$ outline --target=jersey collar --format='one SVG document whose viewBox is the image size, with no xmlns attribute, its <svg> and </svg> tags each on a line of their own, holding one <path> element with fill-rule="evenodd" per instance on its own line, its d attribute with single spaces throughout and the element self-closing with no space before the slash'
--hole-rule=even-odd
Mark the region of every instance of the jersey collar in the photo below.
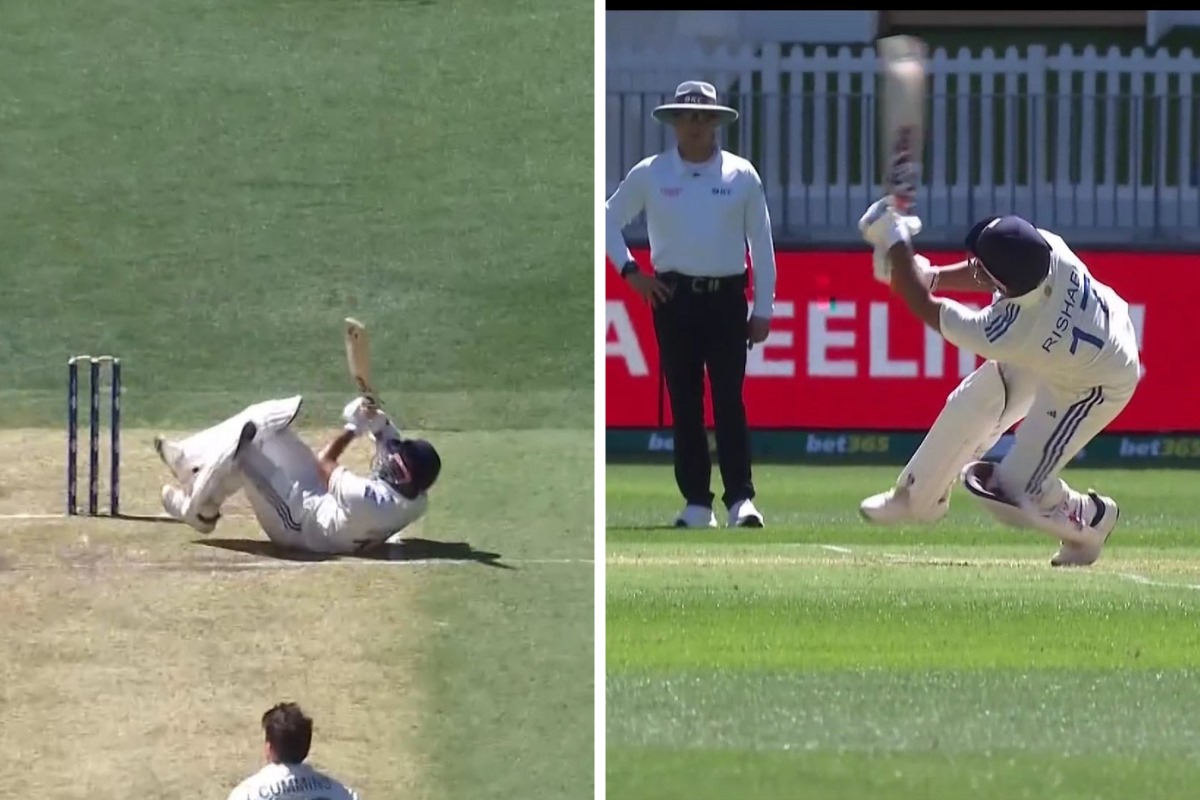
<svg viewBox="0 0 1200 800">
<path fill-rule="evenodd" d="M 1035 289 L 1019 297 L 1010 297 L 1006 298 L 1009 302 L 1022 308 L 1028 308 L 1038 305 L 1047 299 L 1052 293 L 1053 285 L 1059 262 L 1057 254 L 1052 252 L 1050 259 L 1050 266 L 1047 275 Z"/>
<path fill-rule="evenodd" d="M 670 156 L 676 173 L 681 177 L 691 174 L 699 173 L 703 174 L 720 168 L 723 158 L 723 152 L 719 147 L 714 156 L 707 162 L 703 164 L 693 164 L 684 162 L 679 153 L 678 148 L 672 147 L 670 151 Z"/>
</svg>

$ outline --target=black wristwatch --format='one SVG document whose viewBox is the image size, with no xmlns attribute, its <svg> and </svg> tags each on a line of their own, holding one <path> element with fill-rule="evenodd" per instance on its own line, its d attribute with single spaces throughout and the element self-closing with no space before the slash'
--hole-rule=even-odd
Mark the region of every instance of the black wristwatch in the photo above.
<svg viewBox="0 0 1200 800">
<path fill-rule="evenodd" d="M 620 271 L 621 278 L 626 278 L 630 275 L 640 270 L 638 263 L 634 260 L 630 260 L 623 265 Z"/>
</svg>

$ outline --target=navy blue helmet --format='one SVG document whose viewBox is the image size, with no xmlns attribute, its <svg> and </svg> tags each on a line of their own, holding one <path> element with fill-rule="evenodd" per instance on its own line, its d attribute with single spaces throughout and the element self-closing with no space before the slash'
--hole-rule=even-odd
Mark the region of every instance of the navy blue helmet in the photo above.
<svg viewBox="0 0 1200 800">
<path fill-rule="evenodd" d="M 1038 288 L 1049 274 L 1051 253 L 1050 245 L 1031 223 L 1018 216 L 1008 215 L 988 217 L 977 222 L 966 235 L 966 250 L 976 258 L 980 266 L 1002 289 L 1010 297 L 1022 296 Z"/>
<path fill-rule="evenodd" d="M 384 442 L 383 451 L 376 459 L 374 469 L 376 475 L 409 499 L 413 499 L 434 485 L 440 473 L 441 463 L 439 454 L 431 443 L 422 439 L 390 438 Z"/>
</svg>

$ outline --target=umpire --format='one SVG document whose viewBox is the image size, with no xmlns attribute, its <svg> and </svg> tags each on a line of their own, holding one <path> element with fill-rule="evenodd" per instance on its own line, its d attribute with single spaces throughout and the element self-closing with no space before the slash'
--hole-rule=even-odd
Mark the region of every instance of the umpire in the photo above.
<svg viewBox="0 0 1200 800">
<path fill-rule="evenodd" d="M 675 521 L 676 527 L 715 527 L 710 459 L 703 410 L 705 369 L 710 383 L 719 464 L 729 527 L 763 527 L 763 517 L 754 504 L 749 435 L 743 393 L 748 348 L 767 339 L 773 311 L 776 270 L 772 232 L 761 179 L 751 162 L 718 147 L 716 129 L 739 118 L 737 110 L 719 104 L 713 85 L 690 80 L 677 86 L 674 101 L 654 108 L 653 119 L 674 128 L 676 146 L 641 161 L 632 168 L 607 203 L 606 253 L 634 291 L 652 305 L 655 330 L 673 416 L 675 478 L 686 505 Z M 622 230 L 643 210 L 646 215 L 653 273 L 643 272 L 631 255 Z M 753 311 L 747 302 L 747 244 L 753 264 Z"/>
</svg>

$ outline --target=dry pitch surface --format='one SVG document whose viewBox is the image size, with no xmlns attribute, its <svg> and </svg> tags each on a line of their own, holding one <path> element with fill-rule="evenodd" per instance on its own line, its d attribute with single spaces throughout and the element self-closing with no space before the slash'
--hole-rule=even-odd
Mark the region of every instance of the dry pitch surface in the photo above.
<svg viewBox="0 0 1200 800">
<path fill-rule="evenodd" d="M 52 517 L 65 507 L 64 437 L 29 430 L 0 432 L 0 583 L 5 623 L 0 632 L 0 763 L 6 764 L 3 794 L 16 798 L 224 797 L 236 782 L 257 768 L 262 743 L 256 717 L 277 699 L 295 698 L 311 709 L 317 725 L 312 761 L 346 775 L 368 797 L 429 797 L 422 780 L 421 695 L 412 678 L 428 621 L 408 610 L 419 585 L 412 572 L 431 567 L 431 561 L 295 561 L 273 556 L 241 498 L 211 538 L 168 522 Z M 128 514 L 159 515 L 158 491 L 167 474 L 149 446 L 151 431 L 125 431 L 121 509 Z M 442 556 L 446 549 L 416 544 L 393 548 L 393 557 Z M 354 446 L 345 462 L 362 467 L 366 458 L 365 448 Z M 107 505 L 107 480 L 101 482 L 102 509 Z M 79 494 L 86 501 L 86 468 Z"/>
</svg>

